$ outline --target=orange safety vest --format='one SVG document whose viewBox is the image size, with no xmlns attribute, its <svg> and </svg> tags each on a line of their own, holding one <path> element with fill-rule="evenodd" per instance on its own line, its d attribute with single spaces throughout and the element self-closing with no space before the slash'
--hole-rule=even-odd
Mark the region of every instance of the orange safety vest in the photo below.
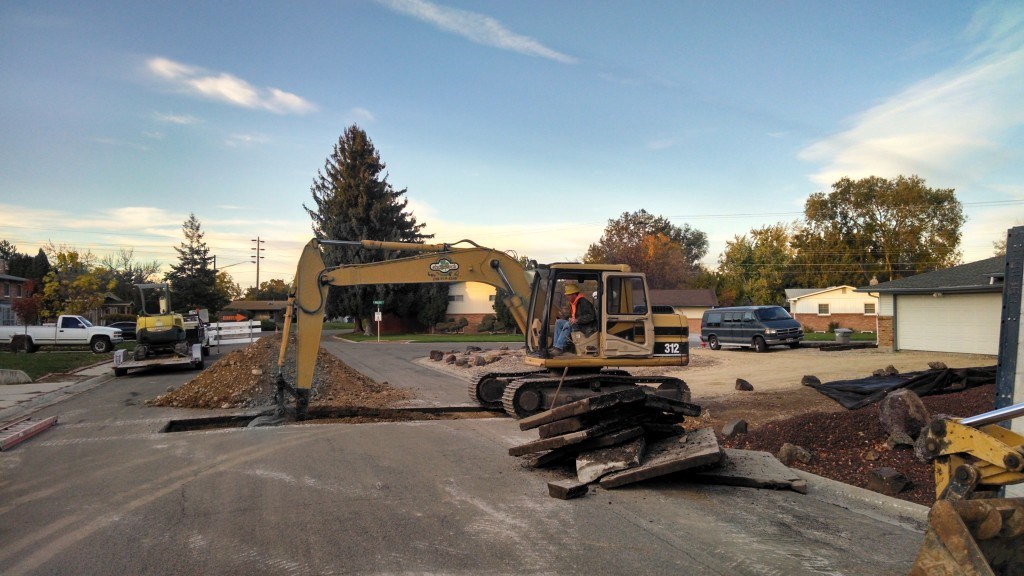
<svg viewBox="0 0 1024 576">
<path fill-rule="evenodd" d="M 582 293 L 577 293 L 575 298 L 570 302 L 571 312 L 571 319 L 574 323 L 576 319 L 576 309 L 578 301 L 583 297 Z"/>
</svg>

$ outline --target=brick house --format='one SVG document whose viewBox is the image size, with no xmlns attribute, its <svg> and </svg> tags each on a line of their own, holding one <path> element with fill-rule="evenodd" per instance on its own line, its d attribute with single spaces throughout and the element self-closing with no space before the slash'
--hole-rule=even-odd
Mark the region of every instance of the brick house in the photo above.
<svg viewBox="0 0 1024 576">
<path fill-rule="evenodd" d="M 670 306 L 678 313 L 682 313 L 687 317 L 690 334 L 696 335 L 700 334 L 701 322 L 704 311 L 718 306 L 717 296 L 713 289 L 694 289 L 660 290 L 655 289 L 651 291 L 652 305 Z"/>
<path fill-rule="evenodd" d="M 855 286 L 844 285 L 826 288 L 790 289 L 785 290 L 791 315 L 808 331 L 827 331 L 830 326 L 845 328 L 861 332 L 878 332 L 878 295 L 868 292 L 859 292 Z"/>
<path fill-rule="evenodd" d="M 13 303 L 18 299 L 28 296 L 26 286 L 28 279 L 7 274 L 7 264 L 6 260 L 0 259 L 0 325 L 13 325 L 17 324 L 17 318 L 12 307 Z"/>
<path fill-rule="evenodd" d="M 477 327 L 485 316 L 495 314 L 493 306 L 496 298 L 496 288 L 487 284 L 476 282 L 459 282 L 450 284 L 448 294 L 448 304 L 445 317 L 454 319 L 465 318 L 469 324 L 464 328 L 464 333 L 477 333 Z"/>
</svg>

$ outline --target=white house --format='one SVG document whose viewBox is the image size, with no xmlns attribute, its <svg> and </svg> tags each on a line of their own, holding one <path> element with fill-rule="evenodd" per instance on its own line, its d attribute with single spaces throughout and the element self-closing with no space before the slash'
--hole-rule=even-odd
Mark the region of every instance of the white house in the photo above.
<svg viewBox="0 0 1024 576">
<path fill-rule="evenodd" d="M 878 297 L 875 293 L 858 292 L 856 286 L 842 285 L 826 288 L 798 289 L 786 289 L 786 296 L 789 303 L 790 314 L 808 330 L 826 331 L 830 326 L 845 328 L 865 332 L 877 332 Z"/>
<path fill-rule="evenodd" d="M 466 318 L 469 323 L 466 332 L 476 332 L 476 326 L 482 321 L 484 316 L 494 314 L 493 307 L 497 290 L 491 285 L 475 282 L 458 282 L 450 285 L 448 295 L 447 317 L 455 319 Z"/>
</svg>

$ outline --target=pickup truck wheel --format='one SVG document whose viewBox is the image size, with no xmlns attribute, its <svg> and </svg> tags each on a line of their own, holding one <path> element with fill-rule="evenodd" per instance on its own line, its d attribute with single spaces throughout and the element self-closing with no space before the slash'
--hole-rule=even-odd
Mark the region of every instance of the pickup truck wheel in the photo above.
<svg viewBox="0 0 1024 576">
<path fill-rule="evenodd" d="M 756 352 L 762 353 L 768 351 L 768 347 L 764 339 L 759 336 L 755 336 L 753 342 L 753 346 Z"/>
<path fill-rule="evenodd" d="M 114 368 L 114 373 L 115 377 L 122 377 L 126 375 L 127 375 L 128 369 L 126 368 Z"/>
<path fill-rule="evenodd" d="M 708 343 L 709 347 L 713 350 L 719 350 L 721 347 L 718 337 L 713 335 L 708 337 Z"/>
<path fill-rule="evenodd" d="M 90 348 L 93 353 L 100 354 L 106 353 L 111 351 L 112 347 L 110 340 L 105 337 L 95 337 L 90 344 Z"/>
</svg>

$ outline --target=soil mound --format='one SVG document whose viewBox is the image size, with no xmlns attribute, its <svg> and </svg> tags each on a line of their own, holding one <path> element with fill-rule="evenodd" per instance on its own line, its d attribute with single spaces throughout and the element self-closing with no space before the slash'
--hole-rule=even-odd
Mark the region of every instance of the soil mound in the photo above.
<svg viewBox="0 0 1024 576">
<path fill-rule="evenodd" d="M 177 389 L 147 402 L 148 405 L 187 408 L 216 409 L 240 408 L 272 405 L 276 386 L 277 361 L 280 344 L 280 335 L 264 337 L 248 346 L 228 353 L 217 362 Z M 387 408 L 414 397 L 410 391 L 392 387 L 385 382 L 379 383 L 363 375 L 321 348 L 318 353 L 310 405 L 318 407 L 349 407 Z M 290 346 L 290 352 L 283 369 L 285 380 L 295 383 L 294 348 Z"/>
</svg>

